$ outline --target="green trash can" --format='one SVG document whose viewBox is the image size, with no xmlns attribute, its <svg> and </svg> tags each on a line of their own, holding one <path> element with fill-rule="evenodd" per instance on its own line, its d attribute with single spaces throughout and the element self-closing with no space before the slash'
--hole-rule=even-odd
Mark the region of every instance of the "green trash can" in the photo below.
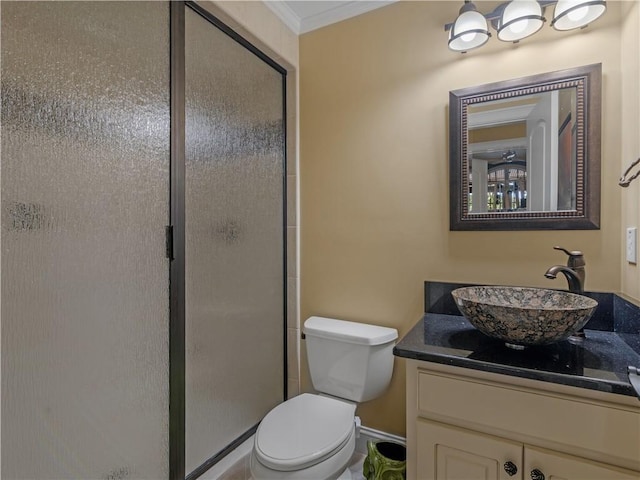
<svg viewBox="0 0 640 480">
<path fill-rule="evenodd" d="M 363 475 L 368 480 L 404 480 L 406 475 L 406 447 L 398 443 L 382 441 L 378 442 L 368 441 L 367 446 L 368 453 L 363 465 Z"/>
</svg>

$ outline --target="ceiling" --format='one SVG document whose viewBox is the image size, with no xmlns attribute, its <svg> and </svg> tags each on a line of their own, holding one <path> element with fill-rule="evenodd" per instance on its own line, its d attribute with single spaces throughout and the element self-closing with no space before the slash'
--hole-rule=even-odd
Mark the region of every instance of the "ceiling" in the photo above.
<svg viewBox="0 0 640 480">
<path fill-rule="evenodd" d="M 342 1 L 326 0 L 322 1 L 306 0 L 264 0 L 265 4 L 296 34 L 302 34 L 367 12 L 395 2 L 397 0 L 368 0 Z"/>
</svg>

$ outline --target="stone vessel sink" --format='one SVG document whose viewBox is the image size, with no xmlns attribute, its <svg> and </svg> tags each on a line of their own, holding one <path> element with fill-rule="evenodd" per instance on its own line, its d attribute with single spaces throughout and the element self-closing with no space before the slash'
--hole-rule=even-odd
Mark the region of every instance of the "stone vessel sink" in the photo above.
<svg viewBox="0 0 640 480">
<path fill-rule="evenodd" d="M 519 349 L 529 345 L 544 345 L 564 340 L 583 327 L 592 315 L 597 305 L 596 301 L 582 295 L 548 289 L 504 286 L 478 286 L 455 289 L 452 294 L 459 309 L 471 324 L 488 336 L 502 340 L 510 347 Z"/>
</svg>

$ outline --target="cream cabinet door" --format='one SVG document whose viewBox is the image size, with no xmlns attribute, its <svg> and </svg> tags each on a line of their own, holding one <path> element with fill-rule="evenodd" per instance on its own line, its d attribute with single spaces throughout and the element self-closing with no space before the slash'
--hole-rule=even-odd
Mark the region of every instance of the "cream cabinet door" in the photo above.
<svg viewBox="0 0 640 480">
<path fill-rule="evenodd" d="M 621 469 L 608 465 L 560 453 L 528 446 L 524 448 L 524 462 L 525 468 L 523 474 L 525 480 L 640 480 L 640 473 Z"/>
<path fill-rule="evenodd" d="M 522 470 L 523 444 L 435 422 L 419 419 L 417 423 L 417 480 L 522 480 Z"/>
</svg>

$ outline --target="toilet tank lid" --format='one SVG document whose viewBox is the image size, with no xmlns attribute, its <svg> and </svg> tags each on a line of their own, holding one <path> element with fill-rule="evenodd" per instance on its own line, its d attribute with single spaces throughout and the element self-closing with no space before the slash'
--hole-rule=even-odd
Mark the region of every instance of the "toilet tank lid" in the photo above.
<svg viewBox="0 0 640 480">
<path fill-rule="evenodd" d="M 392 328 L 335 319 L 323 317 L 313 316 L 305 321 L 303 331 L 305 335 L 313 336 L 322 338 L 338 340 L 349 343 L 367 345 L 378 345 L 392 342 L 398 338 L 398 333 L 396 329 Z"/>
</svg>

